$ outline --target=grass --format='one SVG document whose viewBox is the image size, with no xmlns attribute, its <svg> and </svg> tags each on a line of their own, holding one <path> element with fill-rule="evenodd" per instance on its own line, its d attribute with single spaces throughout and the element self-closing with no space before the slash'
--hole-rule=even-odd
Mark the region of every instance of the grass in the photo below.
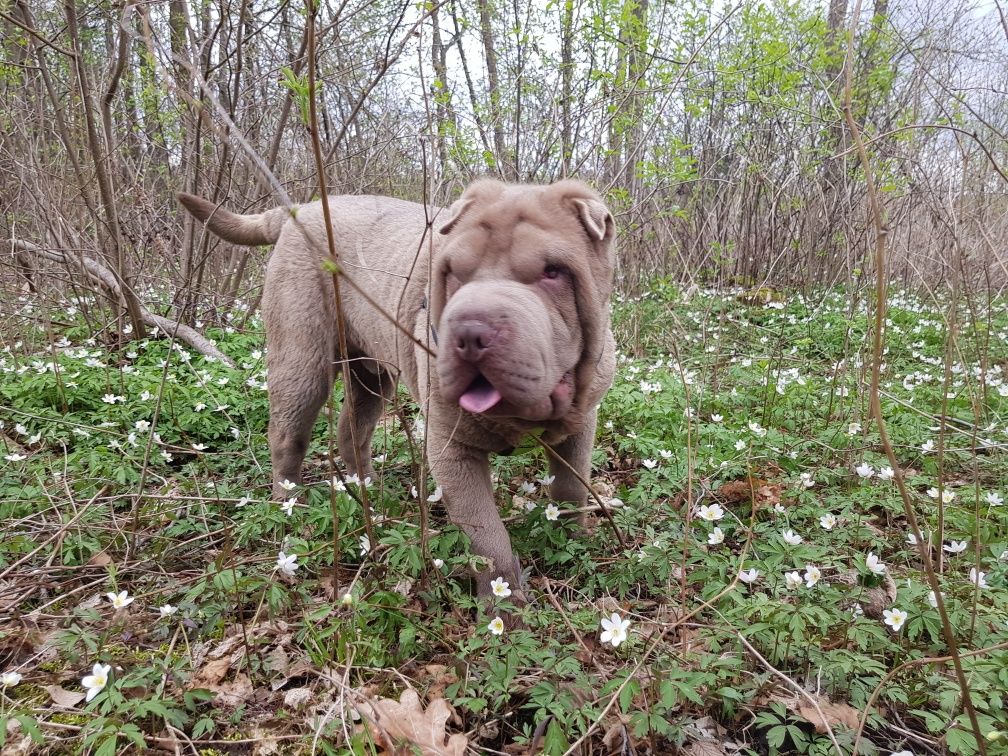
<svg viewBox="0 0 1008 756">
<path fill-rule="evenodd" d="M 457 740 L 439 742 L 443 752 L 516 753 L 531 745 L 546 752 L 611 753 L 630 743 L 638 752 L 667 753 L 701 742 L 730 753 L 850 753 L 860 729 L 859 753 L 975 753 L 977 749 L 949 663 L 941 629 L 907 524 L 867 409 L 869 304 L 846 292 L 749 298 L 737 292 L 689 292 L 659 281 L 648 293 L 615 308 L 620 358 L 617 379 L 602 408 L 595 460 L 596 480 L 626 547 L 596 510 L 585 533 L 545 514 L 544 461 L 533 445 L 493 462 L 497 491 L 535 600 L 522 614 L 524 628 L 492 634 L 489 613 L 470 597 L 466 541 L 438 507 L 413 497 L 418 467 L 407 433 L 418 436 L 416 411 L 405 401 L 383 421 L 374 443 L 379 475 L 366 491 L 374 522 L 369 534 L 358 484 L 334 485 L 329 422 L 320 418 L 304 485 L 291 492 L 290 514 L 268 498 L 267 404 L 259 327 L 207 329 L 239 367 L 231 370 L 160 338 L 117 346 L 93 336 L 74 305 L 52 317 L 65 325 L 33 330 L 26 319 L 0 358 L 0 516 L 6 525 L 0 548 L 0 669 L 23 677 L 0 691 L 8 743 L 36 740 L 36 751 L 114 753 L 131 745 L 232 754 L 270 745 L 282 753 L 384 753 L 398 731 L 363 727 L 360 718 L 445 723 Z M 947 331 L 949 303 L 902 293 L 891 298 L 882 390 L 893 443 L 935 561 L 989 754 L 1008 740 L 1008 516 L 1005 449 L 1008 441 L 1008 309 L 1005 302 L 959 302 L 954 340 Z M 81 682 L 97 662 L 110 665 L 109 683 L 88 702 Z M 616 613 L 629 627 L 625 642 L 602 644 L 600 621 Z M 134 601 L 116 611 L 106 594 L 123 591 Z"/>
</svg>

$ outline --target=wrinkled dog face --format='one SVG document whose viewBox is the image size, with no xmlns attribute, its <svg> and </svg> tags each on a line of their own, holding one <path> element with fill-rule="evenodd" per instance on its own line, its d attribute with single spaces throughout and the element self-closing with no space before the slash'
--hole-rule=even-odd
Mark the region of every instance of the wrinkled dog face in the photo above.
<svg viewBox="0 0 1008 756">
<path fill-rule="evenodd" d="M 452 216 L 440 231 L 448 237 L 434 263 L 432 314 L 437 321 L 439 334 L 437 367 L 442 398 L 470 412 L 534 421 L 549 421 L 565 417 L 574 403 L 579 384 L 578 365 L 594 351 L 598 327 L 584 314 L 598 310 L 596 299 L 608 300 L 612 271 L 610 249 L 612 218 L 596 195 L 577 182 L 566 182 L 548 187 L 513 187 L 489 180 L 473 185 L 452 208 Z"/>
</svg>

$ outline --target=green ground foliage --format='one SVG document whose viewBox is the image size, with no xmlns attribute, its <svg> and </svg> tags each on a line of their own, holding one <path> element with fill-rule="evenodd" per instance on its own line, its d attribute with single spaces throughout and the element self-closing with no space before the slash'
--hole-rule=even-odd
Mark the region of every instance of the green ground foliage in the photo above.
<svg viewBox="0 0 1008 756">
<path fill-rule="evenodd" d="M 423 422 L 406 400 L 385 418 L 374 441 L 378 478 L 365 487 L 338 477 L 328 416 L 320 417 L 303 484 L 286 504 L 269 501 L 266 378 L 259 321 L 239 314 L 207 332 L 236 362 L 231 370 L 161 335 L 117 344 L 93 333 L 73 302 L 43 330 L 27 330 L 0 355 L 0 488 L 1 671 L 14 672 L 0 692 L 7 741 L 45 752 L 117 753 L 131 745 L 211 753 L 388 753 L 391 742 L 362 724 L 375 709 L 400 701 L 400 718 L 445 723 L 458 751 L 561 754 L 577 742 L 581 753 L 700 753 L 812 753 L 851 753 L 860 725 L 859 753 L 977 753 L 940 622 L 876 426 L 868 415 L 871 303 L 858 295 L 684 291 L 660 281 L 643 295 L 617 303 L 619 373 L 601 411 L 595 466 L 599 493 L 612 511 L 612 525 L 595 506 L 584 533 L 546 505 L 543 455 L 532 445 L 494 463 L 496 489 L 534 597 L 517 626 L 494 635 L 489 626 L 500 608 L 479 606 L 470 595 L 466 539 L 447 521 L 415 452 Z M 934 563 L 987 750 L 995 754 L 1008 736 L 1008 517 L 1005 446 L 1008 441 L 1008 317 L 1004 300 L 947 302 L 893 291 L 885 336 L 882 405 L 900 468 Z M 614 614 L 628 633 L 620 644 L 604 643 L 600 621 Z M 109 665 L 106 685 L 87 702 L 82 678 Z M 420 697 L 409 709 L 408 687 Z"/>
</svg>

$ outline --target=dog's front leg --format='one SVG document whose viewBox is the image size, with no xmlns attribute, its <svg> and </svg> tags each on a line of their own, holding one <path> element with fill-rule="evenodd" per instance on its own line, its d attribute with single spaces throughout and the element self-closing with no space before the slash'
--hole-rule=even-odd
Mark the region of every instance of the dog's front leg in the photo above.
<svg viewBox="0 0 1008 756">
<path fill-rule="evenodd" d="M 480 598 L 490 598 L 493 594 L 490 582 L 499 577 L 507 581 L 512 592 L 509 601 L 519 606 L 527 602 L 520 583 L 521 567 L 513 552 L 508 533 L 502 521 L 493 494 L 487 453 L 450 441 L 445 441 L 445 436 L 430 428 L 428 449 L 433 476 L 443 490 L 443 501 L 452 522 L 466 533 L 470 540 L 472 552 L 487 561 L 487 567 L 474 573 Z"/>
</svg>

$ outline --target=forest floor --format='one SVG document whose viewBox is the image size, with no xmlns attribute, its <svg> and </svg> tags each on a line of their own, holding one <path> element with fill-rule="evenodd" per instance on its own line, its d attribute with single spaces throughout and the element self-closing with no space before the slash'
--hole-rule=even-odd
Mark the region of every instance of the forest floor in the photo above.
<svg viewBox="0 0 1008 756">
<path fill-rule="evenodd" d="M 419 503 L 413 447 L 423 423 L 407 400 L 385 418 L 375 438 L 377 478 L 366 488 L 373 521 L 367 525 L 358 485 L 333 483 L 331 423 L 320 418 L 304 480 L 287 503 L 270 502 L 261 324 L 239 311 L 206 331 L 237 364 L 233 370 L 159 337 L 115 345 L 87 324 L 87 303 L 66 303 L 44 329 L 27 301 L 9 315 L 0 367 L 0 732 L 4 753 L 121 753 L 140 747 L 171 753 L 410 753 L 408 743 L 424 754 L 498 753 L 675 754 L 853 753 L 925 754 L 979 752 L 922 559 L 930 556 L 988 754 L 1006 748 L 1008 679 L 1008 309 L 1004 300 L 959 302 L 951 341 L 948 302 L 892 292 L 880 402 L 926 547 L 916 547 L 893 471 L 870 413 L 870 304 L 852 293 L 706 292 L 656 284 L 647 294 L 616 304 L 619 374 L 600 411 L 594 478 L 613 522 L 594 507 L 584 533 L 554 511 L 543 493 L 544 459 L 532 445 L 494 461 L 495 486 L 534 600 L 519 612 L 522 628 L 500 631 L 470 593 L 467 544 L 435 501 Z"/>
</svg>

